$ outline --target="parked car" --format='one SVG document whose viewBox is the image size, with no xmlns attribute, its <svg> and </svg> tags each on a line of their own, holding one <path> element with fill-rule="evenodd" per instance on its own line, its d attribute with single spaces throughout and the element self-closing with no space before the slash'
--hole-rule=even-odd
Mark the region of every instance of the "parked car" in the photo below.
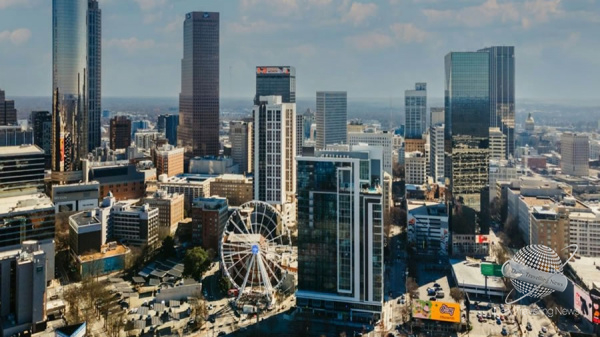
<svg viewBox="0 0 600 337">
<path fill-rule="evenodd" d="M 501 333 L 503 336 L 507 336 L 508 335 L 508 331 L 507 331 L 506 327 L 503 327 Z"/>
</svg>

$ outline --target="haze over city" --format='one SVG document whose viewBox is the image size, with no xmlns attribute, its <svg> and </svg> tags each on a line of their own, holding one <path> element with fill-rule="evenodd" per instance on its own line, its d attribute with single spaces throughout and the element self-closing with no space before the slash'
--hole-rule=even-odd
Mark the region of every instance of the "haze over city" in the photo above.
<svg viewBox="0 0 600 337">
<path fill-rule="evenodd" d="M 180 89 L 180 63 L 182 56 L 182 32 L 184 13 L 195 10 L 208 10 L 221 12 L 221 97 L 253 97 L 254 67 L 261 64 L 293 64 L 298 71 L 298 97 L 313 97 L 315 90 L 347 90 L 350 97 L 400 98 L 402 91 L 416 81 L 427 81 L 431 97 L 443 97 L 443 57 L 447 51 L 473 50 L 490 45 L 514 45 L 519 52 L 516 64 L 518 71 L 516 94 L 518 98 L 597 101 L 597 80 L 600 76 L 600 45 L 598 0 L 535 0 L 519 1 L 490 0 L 480 1 L 392 0 L 378 1 L 290 0 L 196 1 L 188 0 L 100 0 L 103 14 L 102 50 L 103 54 L 102 89 L 103 97 L 177 97 Z M 51 0 L 1 0 L 0 5 L 0 81 L 13 96 L 48 96 L 51 85 Z"/>
</svg>

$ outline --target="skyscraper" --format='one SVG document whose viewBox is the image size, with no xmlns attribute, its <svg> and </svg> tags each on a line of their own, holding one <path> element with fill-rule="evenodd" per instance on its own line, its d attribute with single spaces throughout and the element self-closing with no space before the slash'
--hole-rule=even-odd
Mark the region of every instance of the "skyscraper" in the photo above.
<svg viewBox="0 0 600 337">
<path fill-rule="evenodd" d="M 253 171 L 253 122 L 239 121 L 230 121 L 229 138 L 231 145 L 231 156 L 234 162 L 239 165 L 239 173 L 248 173 Z"/>
<path fill-rule="evenodd" d="M 583 134 L 578 134 L 568 132 L 561 134 L 561 168 L 563 174 L 575 176 L 589 176 L 589 139 L 587 135 Z"/>
<path fill-rule="evenodd" d="M 17 123 L 17 112 L 15 108 L 14 100 L 5 100 L 5 92 L 2 90 L 0 90 L 0 125 L 13 125 Z"/>
<path fill-rule="evenodd" d="M 116 116 L 110 120 L 110 127 L 109 131 L 110 135 L 110 147 L 112 150 L 128 148 L 131 144 L 131 120 L 125 116 Z"/>
<path fill-rule="evenodd" d="M 426 118 L 427 98 L 426 83 L 415 83 L 415 90 L 405 90 L 405 139 L 421 139 L 426 130 Z"/>
<path fill-rule="evenodd" d="M 260 104 L 260 96 L 282 96 L 282 103 L 296 103 L 296 71 L 294 67 L 290 66 L 258 66 L 256 69 L 256 92 L 254 100 L 255 106 Z"/>
<path fill-rule="evenodd" d="M 50 170 L 51 159 L 52 137 L 52 116 L 49 111 L 32 111 L 30 117 L 30 124 L 33 130 L 34 140 L 35 145 L 36 145 L 44 151 L 45 163 L 45 168 Z"/>
<path fill-rule="evenodd" d="M 479 50 L 479 52 L 487 52 L 489 55 L 489 85 L 491 106 L 490 109 L 490 127 L 498 127 L 506 137 L 506 156 L 514 155 L 515 143 L 515 137 L 514 133 L 515 123 L 515 55 L 513 46 L 493 46 Z"/>
<path fill-rule="evenodd" d="M 430 110 L 430 126 L 434 126 L 443 124 L 445 123 L 444 119 L 445 119 L 444 111 L 444 107 L 431 107 Z"/>
<path fill-rule="evenodd" d="M 185 149 L 187 161 L 194 156 L 219 155 L 220 148 L 219 131 L 219 13 L 213 12 L 191 12 L 186 14 L 186 18 L 184 22 L 184 53 L 181 65 L 182 69 L 181 80 L 181 92 L 179 102 L 179 113 L 180 117 L 177 138 Z"/>
<path fill-rule="evenodd" d="M 296 293 L 297 305 L 300 310 L 319 312 L 322 317 L 331 317 L 360 322 L 377 321 L 381 316 L 383 297 L 383 196 L 382 192 L 383 176 L 382 164 L 383 156 L 380 147 L 343 145 L 333 150 L 317 150 L 314 156 L 298 157 L 298 177 L 297 182 L 298 204 L 298 289 Z"/>
<path fill-rule="evenodd" d="M 260 96 L 261 104 L 254 107 L 254 153 L 255 157 L 254 162 L 254 198 L 275 205 L 284 205 L 293 203 L 295 198 L 296 183 L 296 163 L 295 159 L 296 153 L 296 103 L 281 103 L 281 96 Z"/>
<path fill-rule="evenodd" d="M 347 144 L 347 92 L 343 91 L 318 91 L 316 102 L 316 118 L 317 131 L 316 148 L 321 149 L 330 144 Z"/>
<path fill-rule="evenodd" d="M 88 51 L 87 55 L 88 65 L 88 80 L 87 91 L 89 119 L 88 124 L 88 151 L 91 151 L 101 145 L 101 52 L 102 27 L 101 22 L 101 10 L 99 9 L 97 0 L 88 0 L 88 42 L 87 47 Z"/>
<path fill-rule="evenodd" d="M 477 212 L 488 208 L 487 197 L 483 194 L 488 182 L 489 152 L 489 114 L 490 108 L 489 85 L 489 54 L 484 52 L 451 52 L 445 56 L 445 122 L 445 150 L 448 154 L 450 172 L 451 196 L 452 207 L 451 228 L 454 234 L 474 234 L 479 231 L 486 234 L 488 230 L 488 220 L 482 215 L 476 216 Z"/>
<path fill-rule="evenodd" d="M 167 114 L 165 115 L 159 115 L 158 120 L 157 127 L 159 132 L 164 132 L 169 144 L 176 146 L 177 144 L 177 130 L 179 123 L 179 115 L 173 115 Z"/>
<path fill-rule="evenodd" d="M 100 46 L 101 40 L 100 11 L 96 0 L 81 1 L 65 0 L 53 0 L 53 101 L 52 162 L 53 180 L 61 183 L 81 180 L 81 166 L 80 159 L 86 156 L 91 145 L 95 145 L 96 139 L 99 143 L 100 81 Z M 93 120 L 90 119 L 90 107 L 93 107 Z M 90 130 L 95 138 L 90 143 Z"/>
</svg>

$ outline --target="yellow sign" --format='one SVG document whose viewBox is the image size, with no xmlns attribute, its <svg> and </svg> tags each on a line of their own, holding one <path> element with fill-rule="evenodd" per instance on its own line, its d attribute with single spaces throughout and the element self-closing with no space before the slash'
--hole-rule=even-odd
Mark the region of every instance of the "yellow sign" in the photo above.
<svg viewBox="0 0 600 337">
<path fill-rule="evenodd" d="M 458 323 L 460 322 L 460 304 L 456 303 L 435 301 L 426 301 L 417 299 L 413 301 L 413 308 L 412 313 L 414 318 L 428 319 L 442 321 Z"/>
</svg>

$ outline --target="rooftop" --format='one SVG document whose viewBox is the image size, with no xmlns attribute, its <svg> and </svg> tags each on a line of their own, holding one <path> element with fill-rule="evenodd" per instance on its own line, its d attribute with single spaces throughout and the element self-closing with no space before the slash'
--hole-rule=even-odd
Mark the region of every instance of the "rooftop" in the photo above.
<svg viewBox="0 0 600 337">
<path fill-rule="evenodd" d="M 9 213 L 25 212 L 30 211 L 41 210 L 50 208 L 54 211 L 54 205 L 49 197 L 43 193 L 32 193 L 23 195 L 0 198 L 0 215 L 3 215 Z"/>
<path fill-rule="evenodd" d="M 34 145 L 22 145 L 20 146 L 8 146 L 2 147 L 2 151 L 0 151 L 0 157 L 7 157 L 17 155 L 29 155 L 36 154 L 43 155 L 44 151 L 39 148 L 38 146 Z"/>
<path fill-rule="evenodd" d="M 459 283 L 459 287 L 463 285 L 474 286 L 484 288 L 486 283 L 485 276 L 481 275 L 480 263 L 459 259 L 451 259 L 450 261 L 454 274 L 457 278 L 457 282 Z M 487 277 L 487 283 L 488 289 L 494 290 L 507 291 L 504 283 L 500 277 Z"/>
<path fill-rule="evenodd" d="M 105 245 L 102 245 L 102 251 L 84 255 L 80 255 L 79 258 L 81 262 L 87 262 L 96 260 L 103 259 L 119 255 L 127 254 L 130 250 L 126 246 L 118 244 L 109 249 L 109 244 Z"/>
<path fill-rule="evenodd" d="M 572 268 L 577 275 L 589 289 L 593 288 L 595 283 L 600 289 L 600 257 L 578 257 L 567 263 L 572 267 Z"/>
<path fill-rule="evenodd" d="M 95 210 L 91 211 L 86 211 L 74 214 L 69 217 L 71 219 L 78 225 L 76 226 L 84 226 L 94 224 L 99 224 L 100 222 L 98 218 L 97 219 Z"/>
</svg>

